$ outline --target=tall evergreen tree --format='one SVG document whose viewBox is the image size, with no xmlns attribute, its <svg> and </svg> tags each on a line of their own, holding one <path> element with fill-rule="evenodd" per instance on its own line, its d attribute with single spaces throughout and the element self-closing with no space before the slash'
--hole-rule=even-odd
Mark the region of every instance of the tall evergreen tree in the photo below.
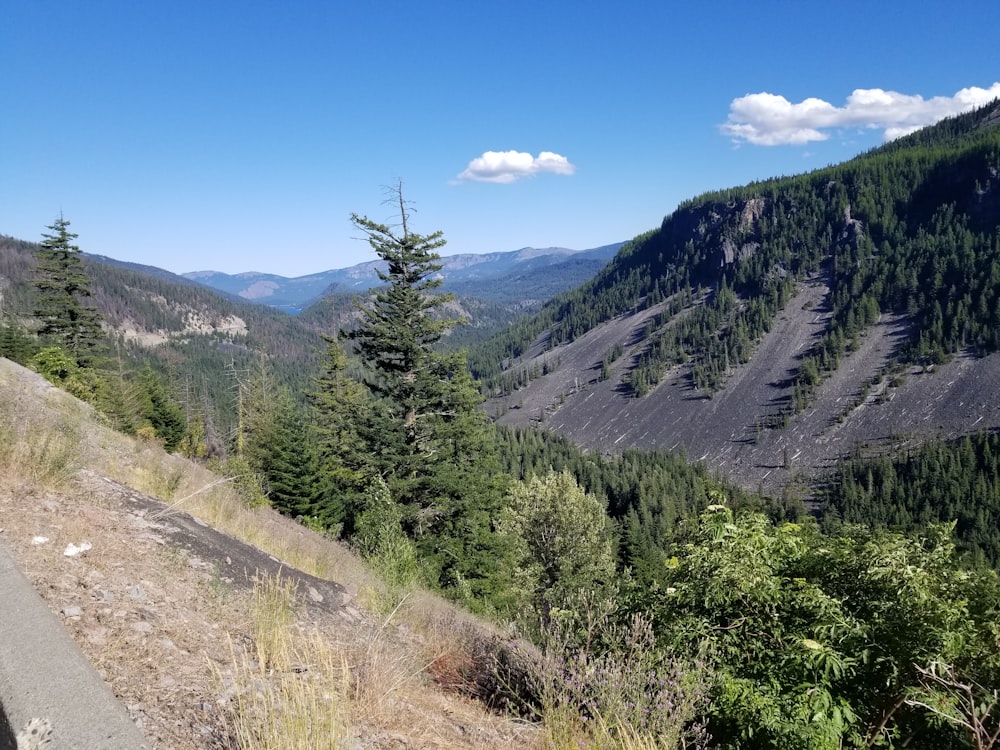
<svg viewBox="0 0 1000 750">
<path fill-rule="evenodd" d="M 442 284 L 435 274 L 442 268 L 436 250 L 446 244 L 441 231 L 422 236 L 410 231 L 408 210 L 400 186 L 394 190 L 394 202 L 398 202 L 400 222 L 395 228 L 352 214 L 352 223 L 366 235 L 373 250 L 389 266 L 378 275 L 386 285 L 376 291 L 368 303 L 360 305 L 361 323 L 357 328 L 342 332 L 342 336 L 353 342 L 369 375 L 365 383 L 378 400 L 379 409 L 375 427 L 382 449 L 375 454 L 380 472 L 401 479 L 415 477 L 437 452 L 432 421 L 446 411 L 439 398 L 440 390 L 435 365 L 437 358 L 432 348 L 445 331 L 457 324 L 458 320 L 437 314 L 452 296 L 433 292 Z"/>
<path fill-rule="evenodd" d="M 36 277 L 34 283 L 37 292 L 35 313 L 41 324 L 40 335 L 67 349 L 82 367 L 90 364 L 95 350 L 102 340 L 99 313 L 84 301 L 90 296 L 90 281 L 80 257 L 80 248 L 72 243 L 78 236 L 68 230 L 70 222 L 61 215 L 49 228 L 52 234 L 45 234 L 35 253 L 36 263 Z"/>
<path fill-rule="evenodd" d="M 153 429 L 157 438 L 162 439 L 167 450 L 172 451 L 177 448 L 185 434 L 185 423 L 183 410 L 170 394 L 162 379 L 148 363 L 139 375 L 138 381 L 141 404 L 141 416 Z"/>
<path fill-rule="evenodd" d="M 461 322 L 445 314 L 443 307 L 452 297 L 434 291 L 442 284 L 436 273 L 442 268 L 436 250 L 445 244 L 441 231 L 428 235 L 414 234 L 400 186 L 393 191 L 393 203 L 398 204 L 400 223 L 392 227 L 353 214 L 352 220 L 388 268 L 379 275 L 385 283 L 361 309 L 360 326 L 340 334 L 354 343 L 367 373 L 365 384 L 372 395 L 369 416 L 356 424 L 365 449 L 362 473 L 382 476 L 395 503 L 401 504 L 400 526 L 414 539 L 429 581 L 471 599 L 495 595 L 497 566 L 505 547 L 492 532 L 492 523 L 501 508 L 505 484 L 496 456 L 496 439 L 485 416 L 478 409 L 482 398 L 469 374 L 464 354 L 443 355 L 433 348 L 444 333 Z M 328 397 L 335 393 L 330 384 L 321 384 Z M 342 382 L 342 373 L 330 382 Z M 351 453 L 349 443 L 340 442 Z"/>
<path fill-rule="evenodd" d="M 37 342 L 20 326 L 14 323 L 0 322 L 0 356 L 10 359 L 24 366 L 37 351 Z"/>
<path fill-rule="evenodd" d="M 347 359 L 339 340 L 327 336 L 327 362 L 325 370 L 315 383 L 315 389 L 309 396 L 315 421 L 316 445 L 325 479 L 341 503 L 360 492 L 366 472 L 372 461 L 369 441 L 364 435 L 370 420 L 371 405 L 363 386 L 347 374 Z"/>
<path fill-rule="evenodd" d="M 270 428 L 266 455 L 261 451 L 257 452 L 259 464 L 255 465 L 266 481 L 268 497 L 273 507 L 293 517 L 302 516 L 325 528 L 337 527 L 344 519 L 344 502 L 328 475 L 321 467 L 321 453 L 315 430 L 301 406 L 295 403 L 287 391 L 281 391 L 274 420 Z"/>
</svg>

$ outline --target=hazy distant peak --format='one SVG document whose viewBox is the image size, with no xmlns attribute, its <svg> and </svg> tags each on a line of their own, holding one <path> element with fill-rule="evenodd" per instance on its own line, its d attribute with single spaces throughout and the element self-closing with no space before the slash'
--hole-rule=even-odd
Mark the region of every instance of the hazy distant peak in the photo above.
<svg viewBox="0 0 1000 750">
<path fill-rule="evenodd" d="M 376 259 L 346 267 L 295 277 L 255 272 L 231 274 L 209 271 L 194 272 L 183 274 L 185 278 L 219 290 L 245 298 L 263 301 L 283 309 L 302 309 L 332 290 L 357 293 L 384 283 L 376 271 L 385 269 L 384 261 Z M 569 256 L 579 256 L 591 262 L 610 260 L 622 243 L 581 251 L 560 247 L 539 248 L 525 247 L 515 251 L 484 253 L 463 253 L 441 257 L 442 270 L 437 276 L 448 285 L 468 283 L 481 284 L 504 277 L 515 272 L 529 273 L 538 278 L 542 268 L 565 262 Z"/>
<path fill-rule="evenodd" d="M 576 253 L 577 251 L 572 249 L 561 247 L 536 248 L 532 247 L 525 247 L 516 251 L 518 258 L 526 259 L 548 255 L 564 255 Z"/>
</svg>

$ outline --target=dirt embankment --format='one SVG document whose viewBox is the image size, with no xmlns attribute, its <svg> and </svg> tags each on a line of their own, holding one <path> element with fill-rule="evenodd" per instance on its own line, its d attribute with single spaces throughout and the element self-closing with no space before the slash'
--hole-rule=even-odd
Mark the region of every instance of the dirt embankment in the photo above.
<svg viewBox="0 0 1000 750">
<path fill-rule="evenodd" d="M 537 746 L 537 732 L 530 726 L 489 712 L 468 697 L 444 690 L 434 679 L 432 664 L 460 664 L 465 633 L 491 635 L 490 627 L 424 591 L 409 592 L 390 614 L 374 614 L 369 601 L 387 595 L 384 586 L 349 550 L 266 508 L 248 509 L 232 492 L 230 483 L 198 465 L 102 427 L 89 408 L 46 383 L 41 377 L 0 358 L 0 536 L 21 570 L 156 750 L 235 748 L 232 724 L 236 702 L 250 690 L 260 692 L 272 678 L 256 665 L 254 582 L 262 577 L 294 584 L 297 599 L 291 631 L 304 637 L 315 634 L 332 651 L 348 685 L 324 697 L 331 711 L 343 712 L 352 748 L 500 748 Z M 308 682 L 318 665 L 303 662 L 292 671 Z M 248 688 L 246 669 L 257 669 Z"/>
</svg>

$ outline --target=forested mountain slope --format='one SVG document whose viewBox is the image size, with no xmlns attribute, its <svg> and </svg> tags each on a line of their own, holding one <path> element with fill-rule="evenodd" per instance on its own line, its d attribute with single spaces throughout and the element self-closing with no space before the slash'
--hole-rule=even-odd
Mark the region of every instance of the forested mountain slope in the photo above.
<svg viewBox="0 0 1000 750">
<path fill-rule="evenodd" d="M 236 378 L 250 371 L 261 359 L 266 360 L 275 379 L 302 388 L 316 370 L 324 343 L 314 328 L 272 308 L 229 297 L 157 268 L 124 263 L 100 256 L 84 256 L 83 260 L 91 283 L 92 301 L 109 333 L 117 337 L 124 350 L 140 361 L 148 360 L 169 379 L 173 392 L 190 407 L 213 412 L 212 421 L 223 434 L 228 431 L 235 412 Z M 37 244 L 0 235 L 0 317 L 25 321 L 33 315 L 33 282 Z"/>
<path fill-rule="evenodd" d="M 259 304 L 151 266 L 129 263 L 102 256 L 81 254 L 91 284 L 92 300 L 107 332 L 119 341 L 119 354 L 129 354 L 124 369 L 139 367 L 147 360 L 167 380 L 173 397 L 191 411 L 201 413 L 219 435 L 233 432 L 240 381 L 246 383 L 252 374 L 266 374 L 299 395 L 310 391 L 326 346 L 320 336 L 354 326 L 358 315 L 356 296 L 370 294 L 370 279 L 360 291 L 329 294 L 299 316 L 291 316 L 270 305 Z M 613 253 L 615 246 L 582 252 L 525 250 L 481 263 L 473 256 L 454 256 L 455 276 L 462 281 L 461 295 L 448 305 L 450 315 L 468 322 L 449 332 L 441 344 L 445 348 L 460 348 L 497 332 L 526 311 L 536 309 L 551 295 L 593 276 Z M 35 312 L 36 243 L 0 235 L 0 321 L 29 322 Z M 500 289 L 478 297 L 469 295 L 492 289 Z M 493 277 L 476 280 L 476 273 Z M 0 353 L 9 348 L 0 340 Z"/>
<path fill-rule="evenodd" d="M 754 488 L 777 489 L 801 473 L 811 474 L 860 443 L 901 442 L 918 435 L 951 434 L 1000 426 L 998 401 L 1000 330 L 1000 106 L 994 105 L 943 122 L 842 164 L 799 176 L 770 180 L 701 196 L 680 206 L 655 230 L 633 239 L 595 280 L 550 302 L 541 312 L 475 351 L 470 361 L 489 386 L 501 423 L 542 423 L 593 449 L 617 451 L 627 447 L 686 448 L 691 459 L 702 459 Z"/>
</svg>

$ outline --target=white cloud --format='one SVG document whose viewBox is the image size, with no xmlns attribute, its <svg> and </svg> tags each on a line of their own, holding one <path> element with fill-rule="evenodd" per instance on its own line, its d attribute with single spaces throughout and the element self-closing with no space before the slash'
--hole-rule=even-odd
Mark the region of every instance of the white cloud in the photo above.
<svg viewBox="0 0 1000 750">
<path fill-rule="evenodd" d="M 488 151 L 469 162 L 467 168 L 456 178 L 460 181 L 473 181 L 503 183 L 508 183 L 543 172 L 565 175 L 574 174 L 575 167 L 567 158 L 552 152 L 542 151 L 536 158 L 529 153 L 510 150 L 502 152 Z"/>
<path fill-rule="evenodd" d="M 765 92 L 747 95 L 732 101 L 727 122 L 720 127 L 723 133 L 732 137 L 734 141 L 763 145 L 799 144 L 828 139 L 830 129 L 849 127 L 881 129 L 885 140 L 891 140 L 943 119 L 985 104 L 1000 96 L 1000 81 L 987 88 L 971 87 L 960 90 L 952 97 L 939 96 L 926 99 L 919 95 L 908 95 L 880 89 L 857 89 L 847 99 L 843 107 L 837 107 L 821 99 L 808 98 L 797 104 L 789 102 L 785 97 Z"/>
</svg>

